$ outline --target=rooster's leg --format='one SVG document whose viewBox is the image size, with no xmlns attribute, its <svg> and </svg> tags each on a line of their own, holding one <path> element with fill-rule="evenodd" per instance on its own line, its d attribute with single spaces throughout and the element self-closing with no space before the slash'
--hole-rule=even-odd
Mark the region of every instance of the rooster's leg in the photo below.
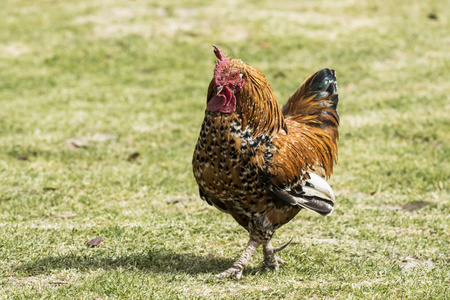
<svg viewBox="0 0 450 300">
<path fill-rule="evenodd" d="M 241 278 L 243 270 L 248 264 L 251 257 L 255 251 L 259 246 L 262 243 L 253 239 L 250 239 L 245 249 L 238 259 L 236 260 L 230 268 L 223 272 L 217 275 L 217 277 L 221 278 L 228 277 L 228 278 L 232 277 L 238 280 Z"/>
<path fill-rule="evenodd" d="M 273 269 L 278 270 L 279 264 L 285 264 L 285 261 L 275 255 L 275 252 L 282 250 L 283 249 L 277 249 L 273 247 L 271 242 L 270 240 L 267 242 L 263 243 L 264 264 L 264 268 Z"/>
</svg>

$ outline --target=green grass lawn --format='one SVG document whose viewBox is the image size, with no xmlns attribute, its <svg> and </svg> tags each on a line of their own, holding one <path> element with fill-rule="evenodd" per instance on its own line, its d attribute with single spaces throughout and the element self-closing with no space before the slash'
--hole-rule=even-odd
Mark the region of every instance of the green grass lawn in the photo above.
<svg viewBox="0 0 450 300">
<path fill-rule="evenodd" d="M 450 4 L 448 0 L 410 1 L 288 1 L 233 1 L 3 0 L 0 7 L 0 299 L 221 299 L 450 299 L 450 267 L 450 81 Z M 289 263 L 276 272 L 261 272 L 262 252 L 258 250 L 240 282 L 216 279 L 213 275 L 229 267 L 246 245 L 248 235 L 232 218 L 200 201 L 191 170 L 191 157 L 204 114 L 206 91 L 214 69 L 213 42 L 227 54 L 239 58 L 263 71 L 282 104 L 307 76 L 324 67 L 334 68 L 338 74 L 341 122 L 338 163 L 330 183 L 337 197 L 336 211 L 327 218 L 305 211 L 275 233 L 273 241 L 277 247 L 293 237 L 295 242 L 279 255 Z M 100 236 L 104 239 L 98 247 L 87 247 L 86 242 Z"/>
</svg>

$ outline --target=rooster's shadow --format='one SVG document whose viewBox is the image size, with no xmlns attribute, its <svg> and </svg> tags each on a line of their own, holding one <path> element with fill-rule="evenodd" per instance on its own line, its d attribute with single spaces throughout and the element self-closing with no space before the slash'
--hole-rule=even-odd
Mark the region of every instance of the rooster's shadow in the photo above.
<svg viewBox="0 0 450 300">
<path fill-rule="evenodd" d="M 231 266 L 234 260 L 219 257 L 209 254 L 201 254 L 180 252 L 180 253 L 163 248 L 151 248 L 138 253 L 127 254 L 116 256 L 109 256 L 104 253 L 97 253 L 93 251 L 89 253 L 84 252 L 50 256 L 40 258 L 31 262 L 24 263 L 16 266 L 14 271 L 20 271 L 28 273 L 51 273 L 56 270 L 73 269 L 84 271 L 101 269 L 105 270 L 122 269 L 130 270 L 137 269 L 145 272 L 156 273 L 183 273 L 192 275 L 206 273 L 215 274 Z"/>
</svg>

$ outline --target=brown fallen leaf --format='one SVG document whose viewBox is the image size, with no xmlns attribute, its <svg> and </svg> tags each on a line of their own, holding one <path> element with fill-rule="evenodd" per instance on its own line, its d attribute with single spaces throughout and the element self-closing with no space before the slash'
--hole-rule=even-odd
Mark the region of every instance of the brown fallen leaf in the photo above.
<svg viewBox="0 0 450 300">
<path fill-rule="evenodd" d="M 93 239 L 86 244 L 90 246 L 92 247 L 97 246 L 102 242 L 102 237 L 98 237 L 94 239 Z"/>
<path fill-rule="evenodd" d="M 58 189 L 54 187 L 43 187 L 43 191 L 54 191 Z"/>
<path fill-rule="evenodd" d="M 51 217 L 56 218 L 69 218 L 77 216 L 77 214 L 71 213 L 67 213 L 69 214 L 64 214 L 54 215 Z"/>
<path fill-rule="evenodd" d="M 29 161 L 29 158 L 27 157 L 19 157 L 16 159 L 23 161 Z"/>
<path fill-rule="evenodd" d="M 274 74 L 275 79 L 276 78 L 285 78 L 286 76 L 284 72 L 280 71 Z"/>
<path fill-rule="evenodd" d="M 70 144 L 69 146 L 69 150 L 75 150 L 81 148 L 87 148 L 86 142 L 81 140 L 80 140 L 73 139 L 69 140 Z"/>
<path fill-rule="evenodd" d="M 140 155 L 140 153 L 139 152 L 135 152 L 133 153 L 129 156 L 127 160 L 130 162 L 132 162 L 136 161 L 136 160 Z"/>
<path fill-rule="evenodd" d="M 152 72 L 156 70 L 157 69 L 153 67 L 149 67 L 149 68 L 140 69 L 139 72 L 143 74 L 147 74 Z"/>
<path fill-rule="evenodd" d="M 427 16 L 428 18 L 433 20 L 437 20 L 438 18 L 437 14 L 433 12 L 430 12 Z"/>
<path fill-rule="evenodd" d="M 176 198 L 168 200 L 166 203 L 169 204 L 174 204 L 187 201 L 191 201 L 195 199 L 194 197 L 179 197 L 181 198 Z"/>
</svg>

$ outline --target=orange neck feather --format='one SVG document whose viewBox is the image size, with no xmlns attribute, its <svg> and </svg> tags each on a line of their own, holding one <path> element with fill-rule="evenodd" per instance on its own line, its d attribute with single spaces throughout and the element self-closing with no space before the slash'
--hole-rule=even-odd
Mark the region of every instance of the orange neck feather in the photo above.
<svg viewBox="0 0 450 300">
<path fill-rule="evenodd" d="M 252 129 L 254 137 L 263 133 L 270 136 L 276 134 L 282 129 L 287 131 L 285 120 L 278 102 L 274 94 L 270 85 L 261 71 L 246 64 L 239 60 L 231 60 L 231 65 L 239 69 L 246 81 L 242 89 L 237 95 L 238 102 L 236 112 L 241 115 L 244 129 L 247 125 Z"/>
</svg>

